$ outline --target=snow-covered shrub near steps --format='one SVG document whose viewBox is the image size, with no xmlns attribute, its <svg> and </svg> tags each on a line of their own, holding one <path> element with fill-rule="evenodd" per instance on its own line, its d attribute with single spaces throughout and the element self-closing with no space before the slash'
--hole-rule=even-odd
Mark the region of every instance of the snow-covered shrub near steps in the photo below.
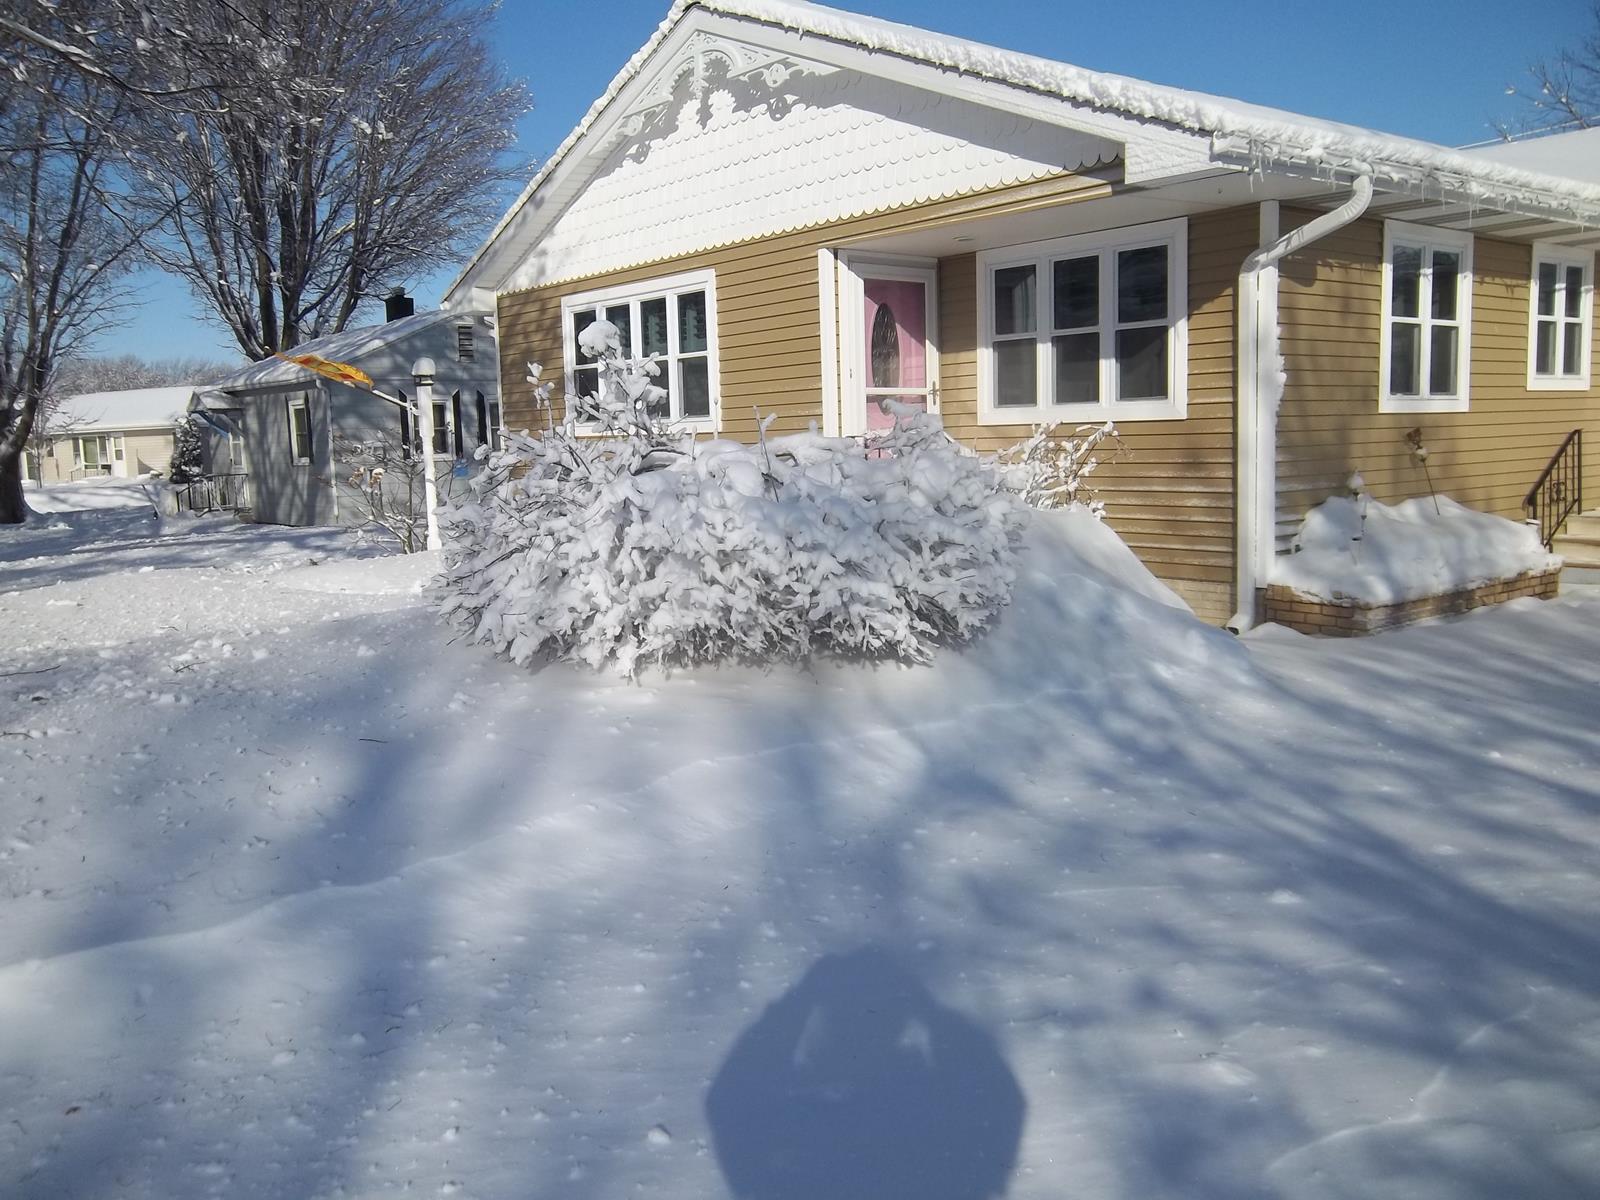
<svg viewBox="0 0 1600 1200">
<path fill-rule="evenodd" d="M 468 497 L 448 511 L 442 608 L 448 620 L 520 663 L 551 656 L 634 674 L 640 667 L 722 661 L 795 661 L 818 653 L 923 662 L 937 646 L 962 642 L 990 622 L 1009 598 L 1023 510 L 989 465 L 949 440 L 936 419 L 909 407 L 897 413 L 895 425 L 870 444 L 803 434 L 763 438 L 755 445 L 679 436 L 652 416 L 651 364 L 623 360 L 614 329 L 599 321 L 585 331 L 601 358 L 601 393 L 579 405 L 602 436 L 580 435 L 576 414 L 539 436 L 512 435 L 473 483 Z"/>
<path fill-rule="evenodd" d="M 1082 506 L 1098 520 L 1104 517 L 1105 505 L 1096 495 L 1089 478 L 1102 462 L 1097 452 L 1102 443 L 1110 441 L 1118 458 L 1124 450 L 1113 421 L 1100 424 L 1080 425 L 1065 434 L 1063 422 L 1035 426 L 1032 436 L 994 455 L 1006 487 L 1017 494 L 1028 507 L 1045 510 Z"/>
</svg>

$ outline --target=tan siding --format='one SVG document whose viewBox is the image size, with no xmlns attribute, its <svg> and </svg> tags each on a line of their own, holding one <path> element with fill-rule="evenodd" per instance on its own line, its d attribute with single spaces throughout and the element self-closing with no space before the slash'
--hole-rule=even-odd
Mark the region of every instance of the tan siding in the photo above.
<svg viewBox="0 0 1600 1200">
<path fill-rule="evenodd" d="M 175 447 L 175 436 L 170 433 L 129 433 L 125 439 L 125 452 L 130 474 L 140 474 L 155 471 L 164 474 L 168 472 Z"/>
<path fill-rule="evenodd" d="M 1095 180 L 1061 178 L 801 231 L 596 278 L 571 281 L 499 297 L 503 382 L 507 426 L 517 428 L 536 424 L 524 375 L 526 360 L 545 363 L 547 378 L 558 378 L 562 358 L 560 296 L 705 267 L 716 269 L 723 432 L 741 440 L 755 436 L 756 412 L 777 414 L 775 432 L 799 431 L 822 418 L 817 250 L 895 232 L 1104 196 L 1109 188 Z M 1257 222 L 1254 206 L 1191 218 L 1189 233 L 1189 418 L 1181 422 L 1134 422 L 1121 429 L 1127 456 L 1104 465 L 1096 478 L 1114 526 L 1155 572 L 1184 594 L 1205 618 L 1219 622 L 1232 613 L 1233 535 L 1233 293 L 1240 263 L 1255 245 Z M 977 291 L 975 255 L 965 254 L 939 260 L 939 357 L 944 422 L 958 440 L 986 451 L 1009 445 L 1031 432 L 1026 426 L 977 425 Z"/>
<path fill-rule="evenodd" d="M 1126 455 L 1103 463 L 1094 478 L 1112 525 L 1153 571 L 1180 592 L 1203 618 L 1219 624 L 1233 613 L 1234 515 L 1234 294 L 1239 266 L 1256 244 L 1258 220 L 1254 207 L 1192 217 L 1189 226 L 1189 403 L 1187 420 L 1130 422 L 1119 427 Z M 1031 433 L 1030 426 L 978 426 L 976 376 L 977 300 L 975 255 L 965 255 L 940 261 L 943 410 L 947 428 L 961 441 L 986 451 L 1012 444 Z"/>
<path fill-rule="evenodd" d="M 169 469 L 175 443 L 173 433 L 161 431 L 140 431 L 108 436 L 121 436 L 123 440 L 125 472 L 130 476 L 156 471 L 165 474 Z M 71 436 L 64 435 L 53 440 L 41 463 L 43 482 L 59 482 L 71 480 L 78 469 L 74 465 L 74 443 Z"/>
<path fill-rule="evenodd" d="M 1427 494 L 1429 472 L 1435 489 L 1469 505 L 1520 520 L 1523 497 L 1567 432 L 1580 426 L 1600 437 L 1600 409 L 1595 392 L 1527 390 L 1530 246 L 1480 237 L 1474 240 L 1470 412 L 1385 414 L 1378 412 L 1381 285 L 1382 221 L 1368 218 L 1288 259 L 1282 268 L 1280 304 L 1289 381 L 1279 419 L 1279 530 L 1291 529 L 1307 509 L 1341 488 L 1351 473 L 1359 470 L 1374 495 L 1386 502 Z M 1431 454 L 1426 474 L 1404 441 L 1407 431 L 1420 427 Z M 1586 462 L 1585 495 L 1600 496 L 1600 454 Z M 1285 229 L 1309 219 L 1312 213 L 1285 211 Z"/>
<path fill-rule="evenodd" d="M 537 423 L 525 377 L 525 361 L 544 363 L 547 378 L 558 377 L 562 361 L 560 296 L 708 267 L 716 271 L 719 355 L 724 433 L 744 440 L 755 436 L 755 408 L 778 415 L 774 432 L 799 431 L 821 416 L 820 319 L 816 250 L 879 235 L 939 225 L 994 213 L 1021 211 L 1107 194 L 1109 186 L 1095 179 L 1063 177 L 830 224 L 595 277 L 572 280 L 498 297 L 504 405 L 508 427 L 519 428 Z"/>
</svg>

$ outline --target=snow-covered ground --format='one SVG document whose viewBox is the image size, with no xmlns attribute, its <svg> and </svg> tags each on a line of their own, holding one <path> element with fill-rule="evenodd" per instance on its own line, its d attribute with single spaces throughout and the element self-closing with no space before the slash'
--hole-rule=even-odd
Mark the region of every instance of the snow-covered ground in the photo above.
<svg viewBox="0 0 1600 1200">
<path fill-rule="evenodd" d="M 1349 644 L 1268 631 L 1243 644 L 1191 620 L 1103 529 L 1068 516 L 1039 528 L 1012 608 L 998 631 L 927 669 L 705 670 L 632 685 L 566 668 L 521 670 L 451 639 L 415 590 L 426 560 L 354 560 L 344 534 L 154 519 L 134 508 L 57 515 L 0 535 L 0 1189 L 6 1197 L 603 1197 L 1082 1198 L 1498 1200 L 1600 1196 L 1600 601 L 1527 602 Z"/>
</svg>

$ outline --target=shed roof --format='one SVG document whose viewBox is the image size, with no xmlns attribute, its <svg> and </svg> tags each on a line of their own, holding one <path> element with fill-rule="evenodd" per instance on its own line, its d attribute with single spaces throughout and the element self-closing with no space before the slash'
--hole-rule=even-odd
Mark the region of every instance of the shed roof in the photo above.
<svg viewBox="0 0 1600 1200">
<path fill-rule="evenodd" d="M 445 321 L 463 322 L 481 315 L 473 312 L 436 310 L 384 323 L 346 330 L 302 343 L 293 348 L 292 354 L 315 354 L 331 360 L 361 366 L 364 359 L 381 349 Z M 316 377 L 308 369 L 278 358 L 265 358 L 212 384 L 208 390 L 238 390 L 303 382 Z"/>
</svg>

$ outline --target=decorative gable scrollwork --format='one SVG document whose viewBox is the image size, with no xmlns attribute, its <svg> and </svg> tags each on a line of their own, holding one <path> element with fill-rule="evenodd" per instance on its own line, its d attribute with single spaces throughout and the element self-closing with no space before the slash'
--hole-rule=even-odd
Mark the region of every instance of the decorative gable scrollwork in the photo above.
<svg viewBox="0 0 1600 1200">
<path fill-rule="evenodd" d="M 699 31 L 692 35 L 655 73 L 618 122 L 605 148 L 607 154 L 621 144 L 629 158 L 643 160 L 653 143 L 670 135 L 677 127 L 690 100 L 698 102 L 694 117 L 702 126 L 711 119 L 710 98 L 721 92 L 731 96 L 735 113 L 763 109 L 775 120 L 784 117 L 799 98 L 805 82 L 834 74 L 837 68 Z"/>
</svg>

